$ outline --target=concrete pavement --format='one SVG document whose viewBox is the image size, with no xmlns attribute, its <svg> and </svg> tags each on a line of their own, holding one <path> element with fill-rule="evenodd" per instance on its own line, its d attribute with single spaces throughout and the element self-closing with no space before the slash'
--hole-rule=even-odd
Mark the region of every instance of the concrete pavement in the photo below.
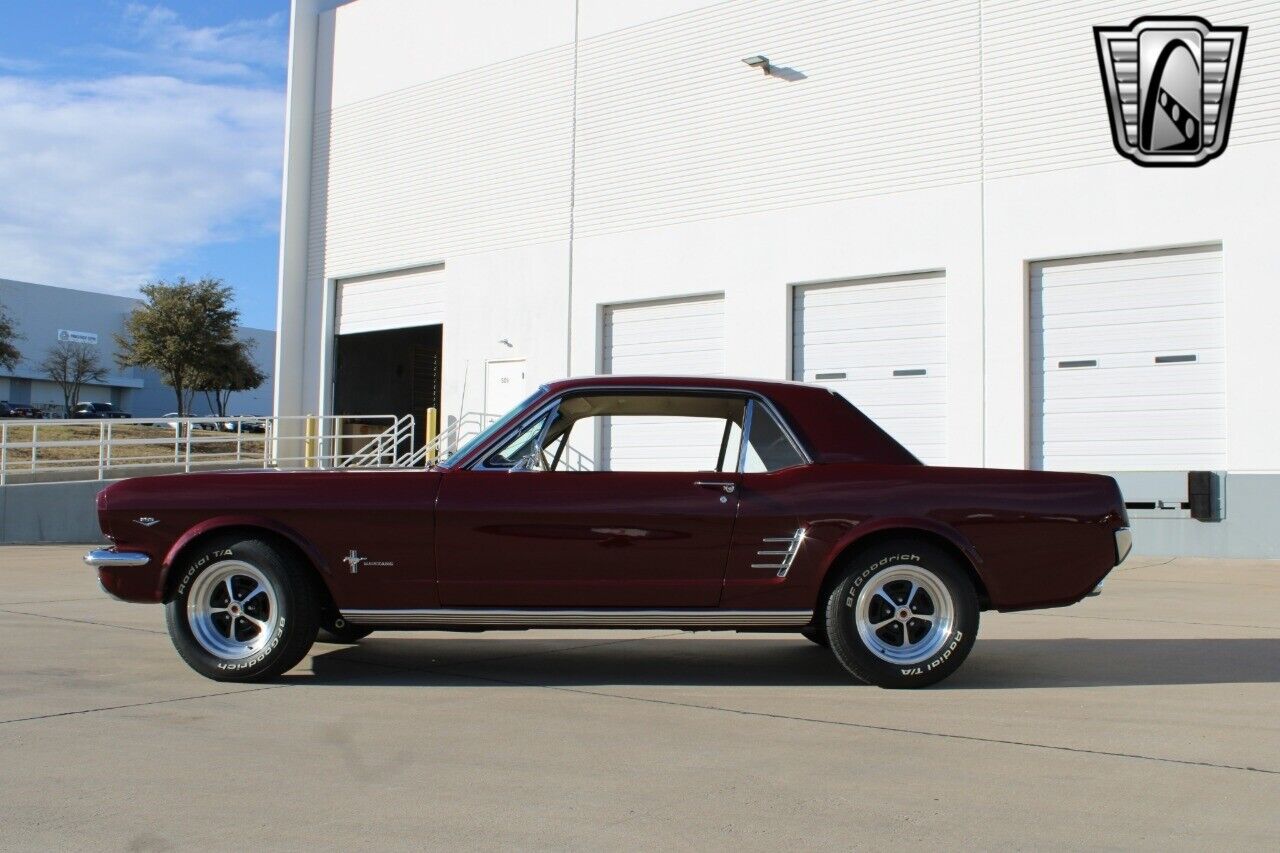
<svg viewBox="0 0 1280 853">
<path fill-rule="evenodd" d="M 355 646 L 318 645 L 298 669 L 271 685 L 227 685 L 204 680 L 182 665 L 164 633 L 162 608 L 111 602 L 79 561 L 81 546 L 11 546 L 0 555 L 0 850 L 68 847 L 135 850 L 265 848 L 615 848 L 748 849 L 920 845 L 948 848 L 1237 848 L 1275 846 L 1280 821 L 1280 562 L 1134 559 L 1111 577 L 1102 596 L 1065 610 L 985 615 L 977 646 L 960 673 L 936 689 L 896 693 L 852 684 L 827 652 L 794 635 L 656 632 L 378 633 Z"/>
</svg>

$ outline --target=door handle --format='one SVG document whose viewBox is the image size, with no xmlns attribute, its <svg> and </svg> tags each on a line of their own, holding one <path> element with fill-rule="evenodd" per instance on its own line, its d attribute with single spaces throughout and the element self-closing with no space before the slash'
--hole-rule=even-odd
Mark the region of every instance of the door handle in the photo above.
<svg viewBox="0 0 1280 853">
<path fill-rule="evenodd" d="M 694 485 L 709 488 L 721 488 L 727 494 L 732 494 L 736 488 L 736 484 L 730 481 L 695 481 Z"/>
</svg>

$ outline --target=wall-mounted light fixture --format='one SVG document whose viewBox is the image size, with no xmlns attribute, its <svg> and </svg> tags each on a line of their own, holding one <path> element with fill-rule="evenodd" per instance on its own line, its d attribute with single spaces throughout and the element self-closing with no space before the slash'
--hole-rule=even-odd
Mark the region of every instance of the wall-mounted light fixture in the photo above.
<svg viewBox="0 0 1280 853">
<path fill-rule="evenodd" d="M 741 61 L 753 68 L 759 68 L 767 75 L 772 73 L 772 66 L 768 58 L 763 55 L 754 55 L 743 58 Z"/>
<path fill-rule="evenodd" d="M 513 348 L 513 345 L 508 338 L 498 339 L 498 343 L 499 343 L 509 348 Z"/>
</svg>

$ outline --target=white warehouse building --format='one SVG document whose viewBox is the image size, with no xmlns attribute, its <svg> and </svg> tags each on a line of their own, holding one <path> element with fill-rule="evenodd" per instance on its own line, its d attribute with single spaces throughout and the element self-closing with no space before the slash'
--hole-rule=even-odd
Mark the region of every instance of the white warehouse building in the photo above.
<svg viewBox="0 0 1280 853">
<path fill-rule="evenodd" d="M 1280 348 L 1274 328 L 1280 309 L 1280 3 L 1207 0 L 1192 10 L 1216 25 L 1249 27 L 1227 151 L 1199 168 L 1144 168 L 1120 156 L 1113 144 L 1092 28 L 1187 10 L 1165 2 L 706 0 L 352 0 L 294 0 L 290 56 L 276 385 L 276 413 L 357 415 L 441 408 L 445 421 L 503 410 L 549 379 L 595 373 L 725 374 L 822 383 L 840 391 L 929 464 L 1099 471 L 1116 475 L 1127 493 L 1139 552 L 1280 557 Z"/>
</svg>

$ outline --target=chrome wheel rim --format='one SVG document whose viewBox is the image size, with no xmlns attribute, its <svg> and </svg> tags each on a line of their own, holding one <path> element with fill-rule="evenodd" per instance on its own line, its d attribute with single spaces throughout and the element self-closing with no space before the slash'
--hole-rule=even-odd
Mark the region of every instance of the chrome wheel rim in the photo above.
<svg viewBox="0 0 1280 853">
<path fill-rule="evenodd" d="M 925 569 L 913 566 L 897 566 L 875 575 L 859 594 L 855 604 L 854 620 L 860 639 L 871 652 L 883 660 L 895 664 L 916 664 L 927 660 L 941 649 L 951 634 L 955 619 L 955 609 L 949 592 L 939 578 Z"/>
<path fill-rule="evenodd" d="M 250 564 L 233 560 L 214 563 L 194 580 L 188 599 L 187 610 L 188 623 L 197 642 L 212 655 L 225 660 L 237 660 L 252 656 L 263 649 L 274 633 L 279 622 L 279 610 L 276 592 L 265 574 Z"/>
</svg>

